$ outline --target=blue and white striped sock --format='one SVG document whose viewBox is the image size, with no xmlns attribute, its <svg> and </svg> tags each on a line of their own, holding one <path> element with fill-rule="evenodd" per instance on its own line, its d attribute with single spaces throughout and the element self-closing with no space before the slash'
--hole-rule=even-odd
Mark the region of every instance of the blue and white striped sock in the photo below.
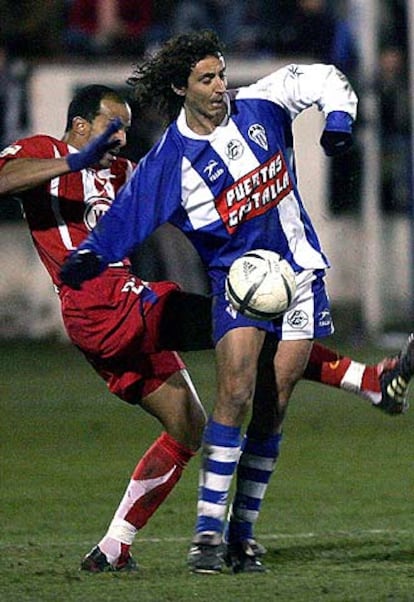
<svg viewBox="0 0 414 602">
<path fill-rule="evenodd" d="M 226 530 L 225 540 L 232 543 L 248 539 L 254 539 L 253 531 L 270 478 L 274 470 L 279 453 L 279 448 L 282 437 L 281 433 L 264 440 L 253 439 L 246 435 L 242 445 L 242 452 L 237 470 L 237 485 L 234 500 L 229 511 L 229 520 Z"/>
<path fill-rule="evenodd" d="M 229 491 L 233 475 L 235 471 L 240 454 L 241 444 L 241 427 L 232 427 L 220 424 L 210 419 L 205 430 L 202 455 L 202 465 L 199 476 L 199 495 L 197 509 L 196 533 L 207 532 L 223 533 Z"/>
</svg>

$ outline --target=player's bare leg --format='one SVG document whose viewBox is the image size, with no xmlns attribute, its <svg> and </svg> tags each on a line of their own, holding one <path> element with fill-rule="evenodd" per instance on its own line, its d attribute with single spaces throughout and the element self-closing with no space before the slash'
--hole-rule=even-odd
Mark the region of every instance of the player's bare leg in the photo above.
<svg viewBox="0 0 414 602">
<path fill-rule="evenodd" d="M 115 513 L 107 532 L 97 545 L 82 561 L 81 569 L 91 572 L 130 570 L 136 569 L 136 564 L 132 558 L 129 551 L 137 533 L 143 527 L 169 494 L 180 478 L 183 470 L 200 445 L 206 418 L 204 411 L 193 385 L 186 371 L 182 370 L 171 376 L 162 386 L 139 403 L 146 411 L 158 419 L 165 430 L 141 458 L 134 470 L 123 498 Z"/>
<path fill-rule="evenodd" d="M 216 348 L 217 394 L 215 405 L 204 432 L 202 451 L 202 462 L 200 470 L 197 510 L 197 517 L 194 534 L 188 556 L 188 564 L 191 571 L 197 573 L 220 573 L 223 567 L 223 550 L 222 539 L 225 523 L 227 502 L 232 479 L 239 459 L 242 440 L 242 425 L 250 410 L 256 381 L 257 363 L 265 336 L 264 332 L 253 327 L 247 327 L 230 329 L 218 342 Z"/>
<path fill-rule="evenodd" d="M 296 384 L 301 377 L 307 362 L 312 342 L 307 340 L 283 341 L 279 343 L 277 353 L 264 349 L 260 357 L 256 388 L 251 419 L 243 442 L 242 451 L 237 469 L 237 482 L 234 500 L 230 508 L 225 536 L 227 547 L 225 559 L 234 572 L 259 572 L 264 570 L 261 559 L 266 550 L 254 539 L 254 527 L 258 518 L 268 484 L 277 462 L 282 435 L 282 427 L 289 400 Z"/>
</svg>

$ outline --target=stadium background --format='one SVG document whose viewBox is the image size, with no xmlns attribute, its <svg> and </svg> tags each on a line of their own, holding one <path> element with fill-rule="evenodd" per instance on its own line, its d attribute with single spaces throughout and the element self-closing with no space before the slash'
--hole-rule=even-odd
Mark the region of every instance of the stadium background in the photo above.
<svg viewBox="0 0 414 602">
<path fill-rule="evenodd" d="M 389 157 L 384 158 L 374 82 L 378 67 L 380 7 L 377 2 L 349 1 L 358 17 L 355 35 L 360 53 L 358 68 L 350 76 L 360 98 L 360 106 L 354 151 L 346 157 L 334 160 L 326 159 L 318 143 L 323 124 L 322 116 L 315 110 L 306 111 L 295 123 L 299 183 L 305 203 L 314 221 L 326 252 L 333 266 L 328 275 L 329 292 L 337 315 L 354 315 L 353 325 L 358 333 L 378 340 L 384 333 L 405 330 L 404 322 L 413 316 L 412 250 L 413 246 L 412 207 L 384 211 L 380 205 L 381 170 L 386 170 Z M 11 202 L 2 202 L 0 229 L 0 338 L 65 336 L 60 321 L 58 304 L 47 277 L 34 254 L 24 223 L 18 217 L 19 210 Z M 44 57 L 18 59 L 17 64 L 24 73 L 24 98 L 26 113 L 23 134 L 43 132 L 60 137 L 63 132 L 67 105 L 74 90 L 82 84 L 100 81 L 130 93 L 124 83 L 131 72 L 133 60 L 111 56 L 88 61 L 60 55 L 49 60 Z M 198 259 L 192 248 L 178 232 L 167 226 L 153 236 L 134 258 L 137 270 L 148 279 L 172 278 L 188 290 L 208 292 L 206 280 Z M 315 62 L 313 57 L 300 55 L 274 56 L 252 52 L 247 60 L 242 53 L 228 55 L 229 86 L 246 84 L 289 62 Z M 134 158 L 139 158 L 160 133 L 160 126 L 154 114 L 136 115 L 127 152 Z M 411 188 L 411 181 L 404 186 Z"/>
<path fill-rule="evenodd" d="M 268 549 L 266 575 L 199 579 L 187 573 L 185 560 L 194 520 L 198 463 L 194 459 L 176 489 L 138 537 L 133 549 L 142 570 L 136 575 L 85 575 L 78 573 L 79 560 L 103 533 L 137 458 L 160 431 L 157 423 L 143 412 L 116 401 L 74 347 L 68 346 L 61 327 L 58 303 L 13 201 L 0 203 L 0 438 L 1 444 L 0 487 L 1 528 L 0 545 L 0 599 L 24 602 L 86 602 L 90 600 L 159 602 L 260 601 L 313 602 L 413 602 L 412 438 L 414 415 L 412 408 L 404 417 L 391 418 L 371 408 L 367 402 L 344 392 L 303 382 L 296 388 L 286 423 L 281 457 L 257 527 L 257 537 Z M 300 186 L 333 266 L 328 277 L 337 330 L 329 345 L 370 363 L 379 361 L 389 347 L 396 351 L 401 340 L 383 333 L 410 331 L 413 323 L 411 270 L 412 227 L 409 207 L 396 207 L 386 212 L 379 202 L 380 168 L 378 109 L 370 82 L 377 67 L 378 22 L 385 7 L 407 7 L 407 19 L 414 10 L 411 0 L 348 0 L 357 12 L 362 58 L 354 83 L 362 102 L 354 152 L 336 165 L 324 157 L 317 141 L 324 122 L 315 110 L 306 112 L 297 122 L 297 149 Z M 49 50 L 41 54 L 41 40 L 23 57 L 12 57 L 12 79 L 0 88 L 0 105 L 6 89 L 12 102 L 6 115 L 23 135 L 40 131 L 62 135 L 68 99 L 77 86 L 98 81 L 123 88 L 133 60 L 74 60 Z M 135 259 L 138 270 L 149 277 L 174 277 L 188 289 L 207 292 L 205 277 L 190 246 L 170 228 L 163 229 Z M 309 55 L 259 56 L 228 56 L 230 85 L 241 84 L 292 60 L 314 61 Z M 214 354 L 208 351 L 184 354 L 202 401 L 209 410 L 214 394 Z M 139 156 L 160 129 L 154 114 L 137 117 L 138 141 L 130 151 Z M 36 13 L 54 1 L 13 3 L 0 1 L 0 43 L 9 12 L 22 21 L 24 5 Z M 394 90 L 399 101 L 408 79 Z M 163 0 L 157 6 L 174 6 L 175 2 Z M 327 0 L 336 9 L 341 0 Z M 53 23 L 50 10 L 46 22 Z"/>
</svg>

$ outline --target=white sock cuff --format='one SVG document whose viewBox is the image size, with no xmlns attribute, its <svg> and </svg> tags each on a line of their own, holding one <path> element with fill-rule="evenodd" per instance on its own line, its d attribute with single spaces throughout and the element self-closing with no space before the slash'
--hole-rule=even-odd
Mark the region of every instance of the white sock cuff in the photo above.
<svg viewBox="0 0 414 602">
<path fill-rule="evenodd" d="M 115 517 L 112 521 L 107 532 L 106 536 L 110 537 L 120 542 L 128 545 L 132 545 L 134 539 L 137 532 L 137 529 L 130 523 L 122 519 Z"/>
<path fill-rule="evenodd" d="M 342 379 L 340 386 L 345 390 L 353 392 L 360 392 L 362 380 L 366 365 L 358 362 L 352 361 L 351 362 Z"/>
</svg>

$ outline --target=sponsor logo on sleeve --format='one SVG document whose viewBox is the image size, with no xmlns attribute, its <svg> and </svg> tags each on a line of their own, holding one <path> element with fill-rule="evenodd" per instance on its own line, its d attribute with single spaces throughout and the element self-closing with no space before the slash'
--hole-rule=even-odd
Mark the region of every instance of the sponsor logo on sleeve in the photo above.
<svg viewBox="0 0 414 602">
<path fill-rule="evenodd" d="M 297 65 L 291 65 L 288 69 L 288 71 L 291 77 L 293 78 L 297 78 L 301 75 L 303 75 L 303 71 L 301 71 L 299 66 Z"/>
</svg>

